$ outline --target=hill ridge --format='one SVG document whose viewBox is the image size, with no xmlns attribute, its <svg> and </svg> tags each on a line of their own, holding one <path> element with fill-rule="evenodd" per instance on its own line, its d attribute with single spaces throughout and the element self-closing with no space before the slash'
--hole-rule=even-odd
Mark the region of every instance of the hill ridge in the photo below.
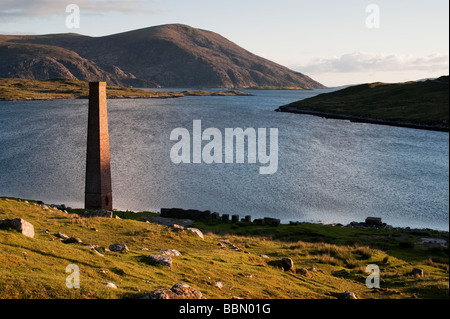
<svg viewBox="0 0 450 319">
<path fill-rule="evenodd" d="M 324 86 L 305 75 L 254 54 L 248 51 L 215 32 L 194 28 L 181 24 L 167 24 L 98 37 L 85 36 L 73 33 L 40 35 L 36 36 L 30 35 L 22 36 L 0 35 L 0 77 L 16 77 L 32 79 L 50 79 L 53 73 L 61 78 L 67 76 L 88 82 L 92 79 L 104 80 L 114 85 L 150 87 L 218 87 L 239 88 L 264 86 L 281 87 L 297 87 L 305 89 L 325 88 Z M 38 66 L 28 71 L 26 63 L 32 58 Z M 48 58 L 57 57 L 53 63 L 48 62 Z M 70 75 L 62 66 L 69 70 Z"/>
</svg>

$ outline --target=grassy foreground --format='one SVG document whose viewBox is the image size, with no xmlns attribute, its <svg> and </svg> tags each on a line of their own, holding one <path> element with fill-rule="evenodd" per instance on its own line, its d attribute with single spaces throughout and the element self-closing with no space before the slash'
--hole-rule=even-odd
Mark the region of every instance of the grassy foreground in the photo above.
<svg viewBox="0 0 450 319">
<path fill-rule="evenodd" d="M 89 94 L 89 86 L 87 82 L 71 79 L 66 79 L 44 80 L 43 81 L 35 80 L 8 78 L 2 78 L 0 81 L 0 100 L 10 101 L 27 100 L 43 100 L 64 99 L 87 98 Z M 173 92 L 167 92 L 109 86 L 107 86 L 107 98 L 113 99 L 128 98 L 176 98 L 188 96 L 222 96 L 249 95 L 244 93 L 236 91 L 218 92 L 195 91 Z"/>
<path fill-rule="evenodd" d="M 14 230 L 0 229 L 0 298 L 86 298 L 93 299 L 140 298 L 146 293 L 159 288 L 169 288 L 181 281 L 199 290 L 209 299 L 229 299 L 235 296 L 247 299 L 329 299 L 342 298 L 345 290 L 354 292 L 360 298 L 393 299 L 416 298 L 448 298 L 449 286 L 448 248 L 427 247 L 417 248 L 411 246 L 392 250 L 395 242 L 389 242 L 386 250 L 370 248 L 377 240 L 375 233 L 367 232 L 366 245 L 358 245 L 358 239 L 365 238 L 362 230 L 338 228 L 334 232 L 319 225 L 283 225 L 278 228 L 254 228 L 242 226 L 197 224 L 205 232 L 204 240 L 190 233 L 175 233 L 166 226 L 143 222 L 144 217 L 151 218 L 155 214 L 147 213 L 136 214 L 116 212 L 126 219 L 84 218 L 74 213 L 69 214 L 31 201 L 0 198 L 0 219 L 22 218 L 35 225 L 35 238 L 28 238 Z M 172 269 L 147 263 L 146 256 L 159 253 L 163 249 L 177 249 L 183 256 L 173 258 Z M 381 270 L 381 289 L 371 290 L 365 286 L 366 276 L 365 269 L 368 264 L 377 264 Z M 78 265 L 80 269 L 81 289 L 68 289 L 65 285 L 66 276 L 65 269 L 70 264 Z M 85 247 L 86 243 L 107 247 L 116 243 L 125 243 L 130 251 L 125 253 L 104 252 L 102 257 Z M 59 232 L 82 239 L 83 244 L 64 244 L 53 235 Z M 294 270 L 284 271 L 276 261 L 284 257 L 293 258 Z M 225 249 L 218 245 L 225 238 L 244 251 Z M 414 267 L 424 269 L 424 278 L 415 277 L 409 274 Z M 320 231 L 323 238 L 335 236 L 336 243 L 321 242 Z M 114 283 L 118 288 L 112 289 L 105 286 L 105 282 Z M 219 281 L 223 283 L 222 289 L 214 285 Z M 410 249 L 410 253 L 401 254 L 402 250 Z M 352 244 L 345 241 L 350 238 L 355 238 Z M 377 241 L 382 244 L 384 236 Z M 311 269 L 304 273 L 303 268 Z M 269 259 L 259 256 L 267 255 Z"/>
<path fill-rule="evenodd" d="M 411 82 L 390 84 L 384 83 L 376 83 L 353 86 L 348 88 L 299 101 L 279 108 L 279 111 L 304 113 L 323 116 L 344 115 L 351 120 L 368 121 L 373 120 L 382 122 L 386 121 L 415 124 L 449 129 L 449 76 L 443 76 L 437 79 L 420 82 Z"/>
</svg>

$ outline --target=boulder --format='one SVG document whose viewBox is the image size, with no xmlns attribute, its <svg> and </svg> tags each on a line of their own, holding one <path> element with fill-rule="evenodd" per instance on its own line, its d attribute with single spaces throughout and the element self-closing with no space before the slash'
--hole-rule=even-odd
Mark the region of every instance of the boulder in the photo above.
<svg viewBox="0 0 450 319">
<path fill-rule="evenodd" d="M 172 264 L 172 259 L 170 256 L 154 255 L 149 255 L 148 258 L 151 263 L 158 264 L 167 267 L 171 268 Z"/>
<path fill-rule="evenodd" d="M 178 299 L 178 295 L 169 289 L 165 288 L 161 288 L 144 295 L 145 296 L 141 299 L 150 299 L 161 300 L 174 299 Z"/>
<path fill-rule="evenodd" d="M 67 235 L 60 232 L 58 232 L 58 233 L 54 235 L 57 237 L 63 239 L 67 239 L 70 237 L 68 236 Z"/>
<path fill-rule="evenodd" d="M 280 261 L 284 270 L 287 271 L 291 270 L 294 266 L 294 264 L 291 258 L 282 258 Z"/>
<path fill-rule="evenodd" d="M 422 269 L 414 268 L 412 271 L 412 275 L 417 276 L 415 277 L 423 278 L 424 274 L 424 271 Z"/>
<path fill-rule="evenodd" d="M 67 244 L 82 243 L 81 239 L 75 237 L 72 237 L 68 238 L 62 241 L 63 243 Z"/>
<path fill-rule="evenodd" d="M 181 233 L 184 231 L 184 227 L 176 224 L 174 224 L 170 226 L 173 230 L 174 232 Z"/>
<path fill-rule="evenodd" d="M 103 283 L 106 287 L 114 289 L 117 289 L 117 286 L 115 284 L 108 282 L 104 282 L 106 283 Z"/>
<path fill-rule="evenodd" d="M 32 238 L 34 238 L 35 233 L 34 230 L 34 226 L 30 223 L 21 218 L 17 218 L 15 219 L 10 219 L 0 220 L 0 228 L 7 228 L 14 229 L 21 233 L 25 236 Z"/>
<path fill-rule="evenodd" d="M 180 252 L 174 249 L 169 249 L 160 251 L 162 254 L 163 255 L 173 257 L 178 257 L 182 255 Z"/>
<path fill-rule="evenodd" d="M 203 234 L 199 229 L 195 228 L 187 228 L 186 230 L 195 234 L 202 239 L 204 239 L 204 235 Z"/>
<path fill-rule="evenodd" d="M 348 291 L 345 291 L 344 294 L 344 298 L 347 299 L 358 299 L 356 295 L 352 292 Z"/>
<path fill-rule="evenodd" d="M 314 276 L 305 268 L 301 268 L 296 270 L 296 273 L 301 275 L 302 276 L 309 278 L 311 278 Z"/>
<path fill-rule="evenodd" d="M 172 288 L 171 287 L 172 292 L 176 293 L 179 296 L 190 299 L 206 299 L 202 294 L 201 292 L 194 288 L 186 284 L 180 283 L 175 284 Z"/>
<path fill-rule="evenodd" d="M 117 243 L 109 246 L 109 250 L 113 252 L 128 252 L 129 250 L 126 244 L 121 244 Z"/>
</svg>

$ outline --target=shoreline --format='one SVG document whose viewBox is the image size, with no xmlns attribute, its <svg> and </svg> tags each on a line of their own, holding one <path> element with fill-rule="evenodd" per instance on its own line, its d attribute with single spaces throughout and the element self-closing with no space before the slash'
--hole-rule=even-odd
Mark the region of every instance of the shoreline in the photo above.
<svg viewBox="0 0 450 319">
<path fill-rule="evenodd" d="M 301 110 L 294 106 L 285 105 L 287 106 L 282 106 L 275 110 L 275 112 L 292 113 L 299 114 L 316 116 L 328 119 L 347 120 L 351 122 L 372 124 L 381 125 L 400 127 L 426 130 L 444 132 L 449 132 L 449 127 L 427 125 L 409 122 L 405 122 L 384 120 L 376 119 L 368 117 L 355 116 L 351 115 L 330 113 L 326 112 L 319 111 L 315 111 Z"/>
</svg>

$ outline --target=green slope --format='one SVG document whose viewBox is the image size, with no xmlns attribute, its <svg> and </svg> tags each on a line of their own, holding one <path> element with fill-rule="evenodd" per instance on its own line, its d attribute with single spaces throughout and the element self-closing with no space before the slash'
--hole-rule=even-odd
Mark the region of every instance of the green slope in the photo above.
<svg viewBox="0 0 450 319">
<path fill-rule="evenodd" d="M 334 92 L 320 95 L 281 107 L 279 111 L 294 112 L 311 111 L 320 113 L 320 112 L 387 121 L 400 122 L 407 122 L 448 128 L 449 112 L 449 76 L 443 76 L 438 79 L 421 82 L 411 82 L 391 84 L 377 83 L 360 85 L 347 88 Z"/>
</svg>

